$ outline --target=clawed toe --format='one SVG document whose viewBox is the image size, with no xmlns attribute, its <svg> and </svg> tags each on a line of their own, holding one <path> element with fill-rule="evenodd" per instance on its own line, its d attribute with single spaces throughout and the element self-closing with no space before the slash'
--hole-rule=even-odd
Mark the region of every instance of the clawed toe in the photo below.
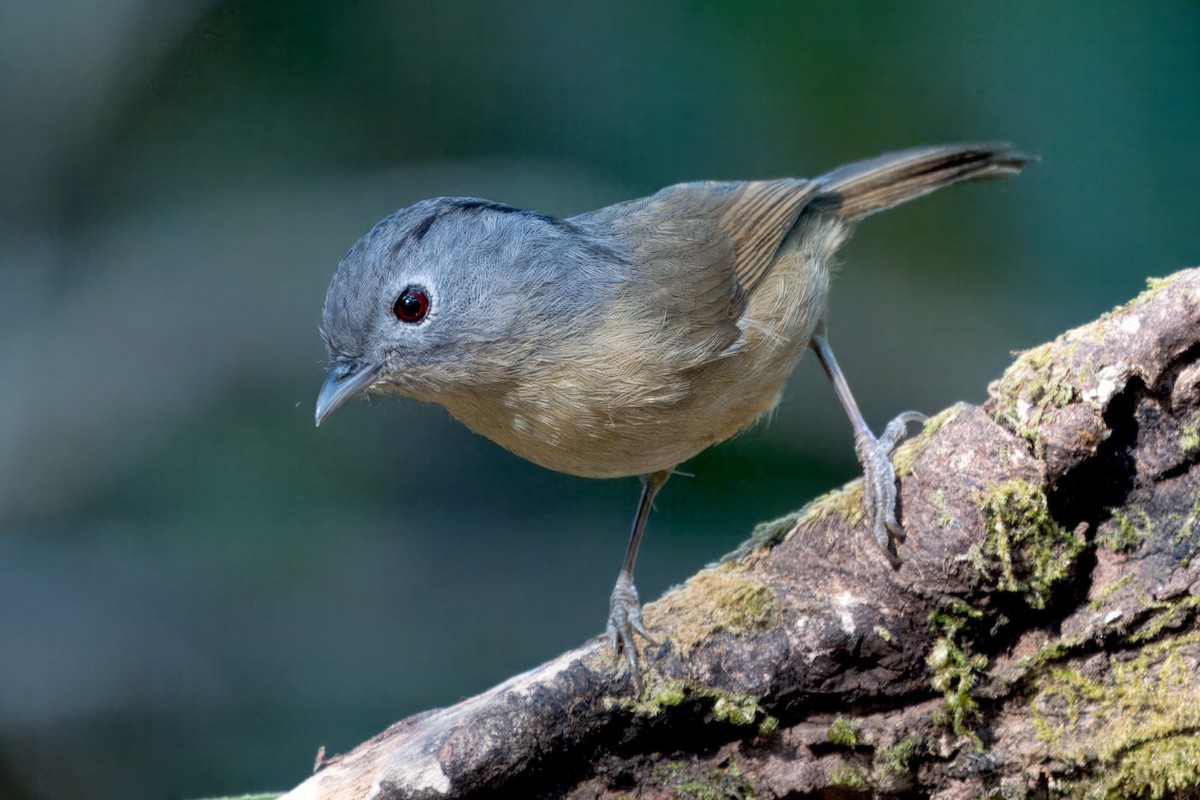
<svg viewBox="0 0 1200 800">
<path fill-rule="evenodd" d="M 881 436 L 877 438 L 864 431 L 859 433 L 856 440 L 856 450 L 864 470 L 864 501 L 873 533 L 877 541 L 894 565 L 900 564 L 893 545 L 904 541 L 905 534 L 897 518 L 897 492 L 895 471 L 890 459 L 891 453 L 908 435 L 908 424 L 915 422 L 924 422 L 927 418 L 924 414 L 910 411 L 900 415 L 889 423 Z"/>
<path fill-rule="evenodd" d="M 908 426 L 913 423 L 924 423 L 928 420 L 928 416 L 920 412 L 912 411 L 905 411 L 889 422 L 879 440 L 880 444 L 885 447 L 889 454 L 902 442 L 908 437 Z"/>
<path fill-rule="evenodd" d="M 610 602 L 610 614 L 607 626 L 607 636 L 615 657 L 619 657 L 623 655 L 632 675 L 635 685 L 640 693 L 641 685 L 636 636 L 640 636 L 652 645 L 658 644 L 644 626 L 637 592 L 631 580 L 622 574 L 614 588 Z"/>
<path fill-rule="evenodd" d="M 849 418 L 856 434 L 856 450 L 864 470 L 864 500 L 868 517 L 873 533 L 881 548 L 896 567 L 900 564 L 893 545 L 904 540 L 904 533 L 897 519 L 897 495 L 895 471 L 890 460 L 891 451 L 906 437 L 908 425 L 914 422 L 925 422 L 926 415 L 911 411 L 903 413 L 889 423 L 880 437 L 875 437 L 869 429 L 853 397 L 826 338 L 823 323 L 811 338 L 810 346 L 816 354 Z"/>
</svg>

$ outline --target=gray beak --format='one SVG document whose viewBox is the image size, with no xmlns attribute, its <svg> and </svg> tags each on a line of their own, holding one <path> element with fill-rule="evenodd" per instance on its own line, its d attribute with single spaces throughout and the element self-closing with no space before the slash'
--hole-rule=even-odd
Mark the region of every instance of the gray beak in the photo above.
<svg viewBox="0 0 1200 800">
<path fill-rule="evenodd" d="M 383 363 L 362 365 L 353 362 L 337 361 L 330 369 L 318 395 L 315 412 L 315 423 L 318 427 L 322 421 L 352 397 L 372 385 L 383 370 Z"/>
</svg>

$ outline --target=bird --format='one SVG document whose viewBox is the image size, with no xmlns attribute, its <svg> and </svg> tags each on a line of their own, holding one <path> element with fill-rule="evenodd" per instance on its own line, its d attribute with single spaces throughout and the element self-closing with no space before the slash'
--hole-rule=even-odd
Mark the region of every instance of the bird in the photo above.
<svg viewBox="0 0 1200 800">
<path fill-rule="evenodd" d="M 363 393 L 398 395 L 439 404 L 467 427 L 533 463 L 559 472 L 590 478 L 640 477 L 642 488 L 625 553 L 609 603 L 607 640 L 640 687 L 636 637 L 656 643 L 644 624 L 632 573 L 654 499 L 680 463 L 758 422 L 778 405 L 786 381 L 807 350 L 814 351 L 849 418 L 864 476 L 864 502 L 872 533 L 891 562 L 905 533 L 898 519 L 896 477 L 889 455 L 923 414 L 904 411 L 876 437 L 864 420 L 828 341 L 827 306 L 833 256 L 861 219 L 954 183 L 1015 175 L 1032 160 L 1006 143 L 968 143 L 906 149 L 842 166 L 815 179 L 680 182 L 648 196 L 561 218 L 470 196 L 425 199 L 383 218 L 352 246 L 333 274 L 322 311 L 320 330 L 330 362 L 314 411 L 317 426 L 350 398 Z"/>
</svg>

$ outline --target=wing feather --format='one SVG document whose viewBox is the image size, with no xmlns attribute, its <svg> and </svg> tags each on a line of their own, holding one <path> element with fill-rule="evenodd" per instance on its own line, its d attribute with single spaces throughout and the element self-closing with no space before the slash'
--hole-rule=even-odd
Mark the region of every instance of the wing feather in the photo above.
<svg viewBox="0 0 1200 800">
<path fill-rule="evenodd" d="M 606 228 L 622 241 L 630 256 L 630 288 L 642 301 L 641 306 L 674 329 L 680 343 L 704 359 L 728 349 L 742 336 L 738 323 L 749 296 L 768 274 L 777 252 L 816 187 L 806 180 L 782 179 L 750 182 L 699 182 L 674 185 L 650 196 L 575 217 L 571 221 L 594 231 Z"/>
</svg>

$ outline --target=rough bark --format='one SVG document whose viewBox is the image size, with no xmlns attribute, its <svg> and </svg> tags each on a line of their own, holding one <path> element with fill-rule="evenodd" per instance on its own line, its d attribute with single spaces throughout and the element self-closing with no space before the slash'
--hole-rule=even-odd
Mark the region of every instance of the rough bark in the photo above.
<svg viewBox="0 0 1200 800">
<path fill-rule="evenodd" d="M 739 552 L 645 607 L 646 620 L 663 644 L 643 649 L 647 685 L 640 698 L 599 639 L 460 704 L 407 718 L 346 754 L 327 759 L 287 798 L 600 797 L 1123 797 L 1200 796 L 1200 403 L 1200 269 L 1157 281 L 1138 299 L 1022 355 L 991 388 L 985 406 L 958 405 L 939 415 L 895 455 L 907 537 L 894 570 L 865 528 L 857 482 L 759 530 Z"/>
</svg>

